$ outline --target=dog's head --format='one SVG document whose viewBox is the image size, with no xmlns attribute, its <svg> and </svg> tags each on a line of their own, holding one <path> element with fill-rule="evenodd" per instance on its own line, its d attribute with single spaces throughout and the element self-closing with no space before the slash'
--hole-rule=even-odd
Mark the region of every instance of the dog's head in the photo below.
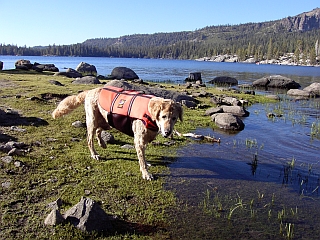
<svg viewBox="0 0 320 240">
<path fill-rule="evenodd" d="M 177 103 L 170 99 L 166 99 L 155 97 L 150 100 L 148 108 L 152 118 L 157 124 L 163 137 L 168 137 L 172 134 L 174 126 L 174 125 L 179 118 L 182 122 L 182 117 L 183 111 L 181 105 Z"/>
</svg>

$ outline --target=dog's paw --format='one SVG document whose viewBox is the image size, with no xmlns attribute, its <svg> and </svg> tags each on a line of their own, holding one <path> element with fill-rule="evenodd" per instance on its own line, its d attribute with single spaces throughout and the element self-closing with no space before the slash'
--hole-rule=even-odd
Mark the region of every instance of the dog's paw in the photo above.
<svg viewBox="0 0 320 240">
<path fill-rule="evenodd" d="M 100 155 L 96 155 L 98 154 L 94 155 L 91 155 L 92 158 L 96 160 L 99 160 L 100 159 Z"/>
<path fill-rule="evenodd" d="M 152 175 L 153 174 L 151 174 L 147 172 L 142 174 L 143 179 L 147 180 L 151 180 L 150 181 L 154 179 Z"/>
</svg>

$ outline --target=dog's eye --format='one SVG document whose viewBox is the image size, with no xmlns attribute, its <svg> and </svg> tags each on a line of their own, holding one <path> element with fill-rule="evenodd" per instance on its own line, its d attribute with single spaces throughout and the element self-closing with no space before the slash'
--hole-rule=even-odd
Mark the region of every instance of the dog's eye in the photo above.
<svg viewBox="0 0 320 240">
<path fill-rule="evenodd" d="M 163 115 L 162 118 L 165 119 L 168 117 L 165 115 Z"/>
</svg>

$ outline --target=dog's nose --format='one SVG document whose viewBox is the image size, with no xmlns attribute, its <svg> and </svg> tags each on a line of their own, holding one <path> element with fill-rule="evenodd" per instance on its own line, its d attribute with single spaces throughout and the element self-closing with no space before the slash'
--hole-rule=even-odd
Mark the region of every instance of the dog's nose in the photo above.
<svg viewBox="0 0 320 240">
<path fill-rule="evenodd" d="M 165 130 L 167 131 L 164 131 L 164 137 L 168 137 L 170 135 L 170 131 L 169 130 Z"/>
</svg>

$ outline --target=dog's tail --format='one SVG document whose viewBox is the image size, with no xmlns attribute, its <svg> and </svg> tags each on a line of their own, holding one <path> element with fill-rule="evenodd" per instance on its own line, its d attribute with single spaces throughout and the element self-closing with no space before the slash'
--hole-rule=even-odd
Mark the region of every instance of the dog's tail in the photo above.
<svg viewBox="0 0 320 240">
<path fill-rule="evenodd" d="M 68 114 L 78 107 L 83 103 L 84 103 L 86 95 L 87 95 L 88 91 L 84 91 L 76 95 L 69 96 L 64 99 L 58 104 L 57 108 L 53 111 L 52 116 L 55 119 L 64 115 Z"/>
</svg>

